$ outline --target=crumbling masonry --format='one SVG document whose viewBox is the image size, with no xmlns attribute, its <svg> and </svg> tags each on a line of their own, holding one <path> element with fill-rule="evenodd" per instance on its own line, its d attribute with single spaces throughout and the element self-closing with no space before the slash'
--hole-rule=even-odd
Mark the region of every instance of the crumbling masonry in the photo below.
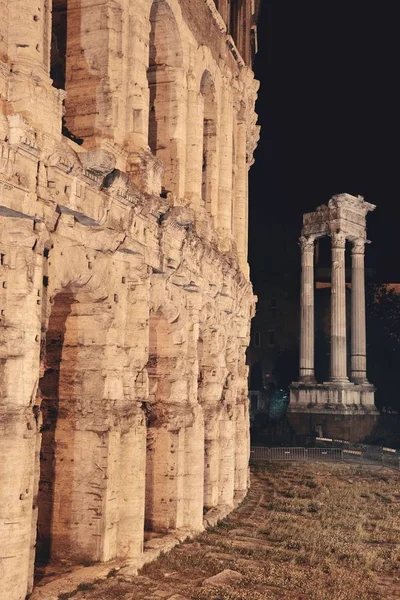
<svg viewBox="0 0 400 600">
<path fill-rule="evenodd" d="M 140 557 L 144 550 L 145 531 L 164 533 L 177 530 L 201 531 L 204 511 L 228 511 L 245 495 L 248 485 L 248 425 L 246 349 L 254 303 L 247 262 L 248 171 L 258 137 L 254 107 L 257 88 L 250 66 L 255 47 L 256 1 L 245 0 L 45 0 L 0 0 L 0 478 L 0 598 L 23 600 L 34 584 L 34 573 L 48 563 L 78 564 Z"/>
</svg>

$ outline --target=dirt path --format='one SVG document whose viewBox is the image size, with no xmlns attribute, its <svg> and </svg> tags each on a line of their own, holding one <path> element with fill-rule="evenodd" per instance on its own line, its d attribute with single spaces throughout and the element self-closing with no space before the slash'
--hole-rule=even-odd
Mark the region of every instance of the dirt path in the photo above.
<svg viewBox="0 0 400 600">
<path fill-rule="evenodd" d="M 244 503 L 228 518 L 219 525 L 200 535 L 195 541 L 187 542 L 143 568 L 139 577 L 129 577 L 123 570 L 110 572 L 108 579 L 90 584 L 81 584 L 80 589 L 60 596 L 58 600 L 181 600 L 400 600 L 400 476 L 391 471 L 371 469 L 364 467 L 321 464 L 274 466 L 253 473 L 251 489 Z M 223 582 L 206 582 L 209 578 L 227 570 Z"/>
</svg>

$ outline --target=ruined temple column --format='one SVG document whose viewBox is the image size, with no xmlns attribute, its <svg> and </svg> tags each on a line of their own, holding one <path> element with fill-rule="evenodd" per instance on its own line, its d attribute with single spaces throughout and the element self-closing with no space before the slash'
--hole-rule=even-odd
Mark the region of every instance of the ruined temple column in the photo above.
<svg viewBox="0 0 400 600">
<path fill-rule="evenodd" d="M 314 372 L 314 236 L 306 237 L 302 236 L 300 239 L 302 272 L 301 275 L 301 302 L 300 345 L 300 369 L 299 380 L 310 383 L 315 381 Z"/>
<path fill-rule="evenodd" d="M 367 383 L 366 368 L 366 328 L 365 305 L 365 294 L 364 261 L 365 239 L 359 238 L 353 241 L 352 250 L 352 281 L 351 304 L 351 380 L 357 384 Z"/>
<path fill-rule="evenodd" d="M 331 233 L 332 246 L 331 291 L 331 362 L 330 381 L 335 382 L 348 382 L 347 374 L 346 353 L 346 308 L 345 285 L 345 250 L 346 238 L 344 234 L 340 232 Z"/>
</svg>

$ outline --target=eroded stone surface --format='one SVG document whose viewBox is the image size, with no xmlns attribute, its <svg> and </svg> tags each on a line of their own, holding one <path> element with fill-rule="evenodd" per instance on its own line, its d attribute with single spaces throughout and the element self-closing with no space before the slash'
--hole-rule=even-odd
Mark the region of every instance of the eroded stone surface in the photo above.
<svg viewBox="0 0 400 600">
<path fill-rule="evenodd" d="M 254 106 L 258 86 L 249 67 L 252 2 L 242 3 L 243 36 L 236 27 L 233 38 L 227 32 L 227 3 L 220 3 L 221 16 L 212 1 L 167 0 L 0 0 L 0 477 L 1 599 L 22 600 L 32 589 L 35 569 L 38 595 L 43 576 L 96 562 L 142 560 L 145 530 L 177 541 L 203 528 L 203 510 L 225 515 L 243 498 L 248 486 L 248 426 L 246 349 L 254 303 L 247 262 L 247 175 L 258 136 Z M 148 552 L 158 553 L 156 541 Z"/>
</svg>

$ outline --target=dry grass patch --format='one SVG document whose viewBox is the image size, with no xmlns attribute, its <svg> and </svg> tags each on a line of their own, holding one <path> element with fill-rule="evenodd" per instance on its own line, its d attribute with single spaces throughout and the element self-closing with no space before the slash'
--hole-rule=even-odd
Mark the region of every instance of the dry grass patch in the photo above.
<svg viewBox="0 0 400 600">
<path fill-rule="evenodd" d="M 253 472 L 252 487 L 246 501 L 226 520 L 160 558 L 155 562 L 144 567 L 140 577 L 127 583 L 118 573 L 113 581 L 97 585 L 95 591 L 78 591 L 75 599 L 112 600 L 122 597 L 126 600 L 154 600 L 179 594 L 191 600 L 392 600 L 400 598 L 400 495 L 400 475 L 387 470 L 336 464 L 300 464 L 290 463 L 259 468 Z M 203 580 L 225 569 L 241 572 L 243 580 L 232 585 L 212 588 L 202 586 Z"/>
</svg>

